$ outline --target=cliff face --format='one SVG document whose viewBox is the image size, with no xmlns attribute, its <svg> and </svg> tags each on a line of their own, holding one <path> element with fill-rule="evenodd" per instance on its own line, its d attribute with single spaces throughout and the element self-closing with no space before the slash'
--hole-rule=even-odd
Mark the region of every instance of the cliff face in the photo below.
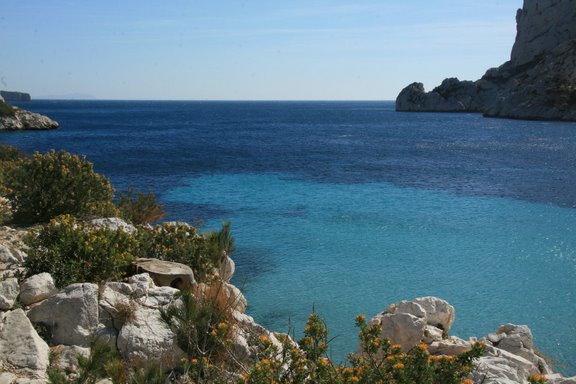
<svg viewBox="0 0 576 384">
<path fill-rule="evenodd" d="M 558 120 L 576 121 L 576 0 L 524 0 L 523 8 L 518 10 L 516 17 L 517 25 L 517 35 L 511 54 L 511 60 L 496 68 L 489 69 L 481 79 L 475 82 L 460 81 L 454 78 L 445 80 L 441 85 L 430 92 L 426 93 L 421 83 L 413 83 L 402 90 L 396 101 L 396 110 L 401 111 L 482 112 L 486 116 L 525 119 Z"/>
</svg>

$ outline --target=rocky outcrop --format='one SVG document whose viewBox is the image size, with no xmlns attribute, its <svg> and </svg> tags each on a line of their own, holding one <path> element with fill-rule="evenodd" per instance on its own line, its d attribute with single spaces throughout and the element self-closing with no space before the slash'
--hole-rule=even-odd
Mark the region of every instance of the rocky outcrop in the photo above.
<svg viewBox="0 0 576 384">
<path fill-rule="evenodd" d="M 9 101 L 31 101 L 31 97 L 30 94 L 22 92 L 0 90 L 0 95 L 4 100 Z"/>
<path fill-rule="evenodd" d="M 22 280 L 22 263 L 27 256 L 21 241 L 24 232 L 0 226 L 0 283 L 7 287 L 0 315 L 0 383 L 47 383 L 47 366 L 56 366 L 71 376 L 78 372 L 78 356 L 90 356 L 93 340 L 98 340 L 114 348 L 125 360 L 135 364 L 147 365 L 156 363 L 168 370 L 178 365 L 186 355 L 179 347 L 178 326 L 163 320 L 163 313 L 170 308 L 181 308 L 184 303 L 180 290 L 169 286 L 158 286 L 148 272 L 134 275 L 122 282 L 108 282 L 97 285 L 88 283 L 72 284 L 57 291 L 50 275 L 45 272 Z M 476 338 L 462 339 L 448 334 L 455 320 L 455 309 L 447 301 L 434 297 L 423 297 L 392 304 L 369 321 L 382 327 L 381 336 L 389 338 L 406 352 L 423 342 L 432 355 L 454 355 L 470 350 Z M 281 351 L 285 342 L 293 343 L 289 337 L 271 332 L 257 323 L 245 313 L 247 302 L 241 291 L 228 281 L 234 268 L 229 260 L 221 279 L 204 283 L 192 282 L 191 293 L 195 306 L 208 305 L 226 313 L 226 324 L 230 326 L 226 349 L 225 370 L 230 377 L 229 382 L 238 382 L 238 372 L 245 372 L 257 358 L 262 337 L 268 340 Z M 552 372 L 546 362 L 535 352 L 532 331 L 525 325 L 506 324 L 480 340 L 486 344 L 486 354 L 478 360 L 473 376 L 474 383 L 528 383 L 527 376 L 534 374 L 546 374 L 551 384 L 576 384 L 576 378 L 565 378 Z"/>
<path fill-rule="evenodd" d="M 24 110 L 13 106 L 13 113 L 6 115 L 0 115 L 0 131 L 3 130 L 11 131 L 16 130 L 47 130 L 59 128 L 59 124 L 55 121 L 43 115 Z"/>
<path fill-rule="evenodd" d="M 507 384 L 529 384 L 528 378 L 532 375 L 546 375 L 548 379 L 547 383 L 559 384 L 564 383 L 576 383 L 576 377 L 566 378 L 552 372 L 546 361 L 535 351 L 532 333 L 528 327 L 523 325 L 506 324 L 498 328 L 496 332 L 479 339 L 472 337 L 467 340 L 454 336 L 449 336 L 448 331 L 455 319 L 455 310 L 450 304 L 443 300 L 435 297 L 423 297 L 390 305 L 385 311 L 374 316 L 369 323 L 381 326 L 381 336 L 390 339 L 392 343 L 399 344 L 404 352 L 416 347 L 421 343 L 425 343 L 431 355 L 440 356 L 453 356 L 470 350 L 474 342 L 483 342 L 486 346 L 486 353 L 478 359 L 472 378 L 474 383 Z"/>
<path fill-rule="evenodd" d="M 430 92 L 425 92 L 422 83 L 413 83 L 402 90 L 396 100 L 396 111 L 423 112 L 481 112 L 486 116 L 525 119 L 576 121 L 576 30 L 576 5 L 574 0 L 525 0 L 522 8 L 517 11 L 517 36 L 511 55 L 511 60 L 496 68 L 489 69 L 483 77 L 477 81 L 460 81 L 454 78 L 446 79 L 441 85 Z"/>
</svg>

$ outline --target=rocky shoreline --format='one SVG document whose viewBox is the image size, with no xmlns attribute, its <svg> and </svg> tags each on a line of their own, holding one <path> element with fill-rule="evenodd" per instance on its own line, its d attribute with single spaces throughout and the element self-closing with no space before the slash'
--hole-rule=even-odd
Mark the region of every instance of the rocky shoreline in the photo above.
<svg viewBox="0 0 576 384">
<path fill-rule="evenodd" d="M 456 78 L 448 78 L 430 92 L 426 92 L 422 83 L 414 82 L 401 91 L 396 100 L 396 110 L 406 112 L 479 112 L 488 117 L 497 117 L 517 119 L 576 121 L 576 30 L 576 6 L 573 0 L 524 0 L 523 8 L 518 10 L 516 17 L 517 33 L 510 60 L 497 68 L 489 69 L 482 78 L 476 81 L 461 81 Z"/>
<path fill-rule="evenodd" d="M 229 347 L 228 382 L 237 382 L 256 360 L 259 340 L 263 336 L 282 349 L 282 335 L 270 331 L 259 325 L 245 313 L 248 303 L 240 290 L 229 282 L 236 268 L 229 256 L 216 273 L 218 280 L 210 284 L 197 283 L 190 268 L 181 264 L 143 259 L 137 262 L 134 274 L 122 282 L 90 283 L 76 283 L 57 290 L 49 273 L 43 273 L 23 279 L 23 262 L 27 256 L 22 239 L 27 230 L 3 226 L 0 230 L 0 384 L 38 384 L 47 382 L 47 370 L 50 366 L 59 368 L 72 377 L 78 372 L 78 356 L 90 356 L 91 341 L 95 338 L 109 345 L 125 359 L 143 364 L 161 363 L 167 369 L 176 365 L 184 355 L 177 344 L 177 335 L 162 319 L 162 310 L 182 300 L 177 286 L 191 286 L 195 299 L 208 298 L 218 305 L 229 309 L 234 320 L 233 338 Z M 377 323 L 382 329 L 381 336 L 389 339 L 406 351 L 424 342 L 431 355 L 453 356 L 469 350 L 476 341 L 483 341 L 487 351 L 477 362 L 472 378 L 474 383 L 528 383 L 529 376 L 544 374 L 549 383 L 562 384 L 576 383 L 576 377 L 566 378 L 553 372 L 546 360 L 535 351 L 532 334 L 528 326 L 508 324 L 501 326 L 493 333 L 482 338 L 462 339 L 448 334 L 455 319 L 455 309 L 445 301 L 434 297 L 423 297 L 390 305 L 382 312 L 372 318 L 371 323 Z M 92 220 L 91 225 L 125 231 L 134 231 L 138 229 L 116 218 Z M 107 384 L 112 382 L 105 378 L 97 383 Z"/>
</svg>

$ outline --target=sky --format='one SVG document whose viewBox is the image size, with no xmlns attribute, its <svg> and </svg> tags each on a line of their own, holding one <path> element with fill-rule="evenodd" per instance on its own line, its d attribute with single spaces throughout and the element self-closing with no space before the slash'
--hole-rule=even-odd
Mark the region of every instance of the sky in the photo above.
<svg viewBox="0 0 576 384">
<path fill-rule="evenodd" d="M 403 87 L 415 81 L 423 82 L 428 90 L 440 84 L 445 77 L 457 77 L 462 80 L 477 80 L 489 69 L 508 61 L 515 36 L 515 15 L 523 0 L 354 0 L 246 0 L 138 0 L 72 0 L 3 0 L 0 15 L 0 89 L 27 92 L 35 99 L 45 97 L 152 100 L 394 100 Z"/>
</svg>

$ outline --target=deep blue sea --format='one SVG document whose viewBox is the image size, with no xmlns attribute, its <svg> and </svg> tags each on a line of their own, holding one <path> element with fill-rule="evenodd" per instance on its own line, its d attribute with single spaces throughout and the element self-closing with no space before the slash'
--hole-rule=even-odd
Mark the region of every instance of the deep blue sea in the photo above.
<svg viewBox="0 0 576 384">
<path fill-rule="evenodd" d="M 530 325 L 538 348 L 565 366 L 564 373 L 576 374 L 576 123 L 517 121 L 485 118 L 476 114 L 396 113 L 392 102 L 186 102 L 134 101 L 35 101 L 20 105 L 58 120 L 62 128 L 50 132 L 0 132 L 0 142 L 14 144 L 27 152 L 63 149 L 88 156 L 98 171 L 108 176 L 120 191 L 130 186 L 155 191 L 173 219 L 201 223 L 206 230 L 216 228 L 225 220 L 231 221 L 236 244 L 237 272 L 233 282 L 244 290 L 249 302 L 248 312 L 258 322 L 276 331 L 287 331 L 290 323 L 298 335 L 313 308 L 324 316 L 331 332 L 333 355 L 340 360 L 357 345 L 354 315 L 362 313 L 370 317 L 399 300 L 430 295 L 441 296 L 456 307 L 457 317 L 451 333 L 464 338 L 485 335 L 506 322 Z"/>
</svg>

